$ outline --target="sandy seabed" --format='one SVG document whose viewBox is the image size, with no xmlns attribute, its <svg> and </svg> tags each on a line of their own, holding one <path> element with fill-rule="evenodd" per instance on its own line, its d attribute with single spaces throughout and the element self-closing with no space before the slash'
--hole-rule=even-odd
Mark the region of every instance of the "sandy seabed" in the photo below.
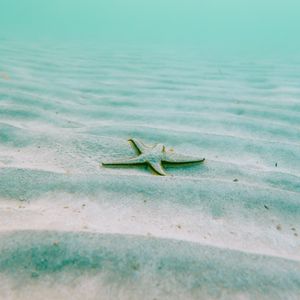
<svg viewBox="0 0 300 300">
<path fill-rule="evenodd" d="M 300 87 L 300 63 L 296 61 L 239 59 L 225 60 L 204 59 L 196 50 L 182 51 L 174 49 L 112 48 L 98 46 L 25 44 L 5 40 L 0 43 L 0 299 L 260 299 L 299 299 L 300 291 Z M 186 166 L 166 166 L 167 177 L 155 176 L 147 167 L 105 168 L 99 163 L 104 160 L 131 157 L 136 153 L 127 140 L 132 137 L 139 138 L 150 145 L 159 142 L 182 153 L 206 158 L 205 164 Z"/>
</svg>

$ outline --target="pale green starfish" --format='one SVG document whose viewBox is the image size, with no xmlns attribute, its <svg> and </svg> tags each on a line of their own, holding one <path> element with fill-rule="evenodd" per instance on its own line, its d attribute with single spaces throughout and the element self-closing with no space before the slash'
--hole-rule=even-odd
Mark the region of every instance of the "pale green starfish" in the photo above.
<svg viewBox="0 0 300 300">
<path fill-rule="evenodd" d="M 177 164 L 190 163 L 198 163 L 202 162 L 206 159 L 201 157 L 201 159 L 190 156 L 183 155 L 174 153 L 172 150 L 166 150 L 166 147 L 162 144 L 156 144 L 152 146 L 146 145 L 137 139 L 130 139 L 129 141 L 133 143 L 139 153 L 137 157 L 116 161 L 108 162 L 102 162 L 102 165 L 106 166 L 113 165 L 130 165 L 147 164 L 158 174 L 163 176 L 167 175 L 162 166 L 162 163 L 166 162 L 167 163 Z"/>
</svg>

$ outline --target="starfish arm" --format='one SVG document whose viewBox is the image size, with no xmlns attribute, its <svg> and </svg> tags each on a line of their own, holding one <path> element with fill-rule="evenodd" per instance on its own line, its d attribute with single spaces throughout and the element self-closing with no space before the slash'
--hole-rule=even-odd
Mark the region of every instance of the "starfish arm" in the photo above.
<svg viewBox="0 0 300 300">
<path fill-rule="evenodd" d="M 132 142 L 135 147 L 137 148 L 140 153 L 143 153 L 148 147 L 143 143 L 139 140 L 134 138 L 127 140 L 131 142 Z"/>
<path fill-rule="evenodd" d="M 167 175 L 163 168 L 161 164 L 161 162 L 148 162 L 152 169 L 158 174 L 162 176 L 166 176 Z"/>
<path fill-rule="evenodd" d="M 199 163 L 204 161 L 206 159 L 204 158 L 199 158 L 191 156 L 188 156 L 180 154 L 175 153 L 171 153 L 167 152 L 163 160 L 164 162 L 171 163 Z"/>
<path fill-rule="evenodd" d="M 145 163 L 145 161 L 143 157 L 139 156 L 139 157 L 127 159 L 117 161 L 103 162 L 102 161 L 102 165 L 132 165 Z"/>
</svg>

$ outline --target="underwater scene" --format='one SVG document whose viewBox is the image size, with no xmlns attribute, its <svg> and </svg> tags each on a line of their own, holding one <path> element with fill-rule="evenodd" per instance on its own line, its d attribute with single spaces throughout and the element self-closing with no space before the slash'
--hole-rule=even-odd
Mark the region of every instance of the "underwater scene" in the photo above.
<svg viewBox="0 0 300 300">
<path fill-rule="evenodd" d="M 295 0 L 277 1 L 259 0 L 172 0 L 76 0 L 0 0 L 0 300 L 33 299 L 147 300 L 178 299 L 300 299 L 300 2 Z"/>
</svg>

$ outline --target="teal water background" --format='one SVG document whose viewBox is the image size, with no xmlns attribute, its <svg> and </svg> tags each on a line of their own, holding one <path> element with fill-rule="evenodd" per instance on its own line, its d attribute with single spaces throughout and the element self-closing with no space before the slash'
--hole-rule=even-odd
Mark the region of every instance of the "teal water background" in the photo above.
<svg viewBox="0 0 300 300">
<path fill-rule="evenodd" d="M 294 55 L 300 53 L 300 2 L 296 0 L 261 0 L 209 0 L 188 0 L 184 1 L 174 0 L 155 0 L 151 1 L 143 0 L 79 0 L 75 1 L 64 0 L 41 1 L 37 0 L 0 0 L 0 36 L 6 38 L 16 38 L 28 40 L 61 40 L 92 41 L 105 43 L 109 42 L 125 44 L 159 44 L 196 46 L 209 53 L 213 52 L 219 55 L 225 53 L 240 54 L 238 53 L 271 55 L 276 54 Z"/>
</svg>

